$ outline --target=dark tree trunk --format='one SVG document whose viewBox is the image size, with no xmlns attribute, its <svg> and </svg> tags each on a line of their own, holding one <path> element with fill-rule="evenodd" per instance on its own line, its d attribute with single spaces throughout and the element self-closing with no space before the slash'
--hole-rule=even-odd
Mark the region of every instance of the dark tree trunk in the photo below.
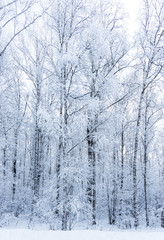
<svg viewBox="0 0 164 240">
<path fill-rule="evenodd" d="M 12 190 L 13 194 L 13 199 L 14 201 L 16 190 L 16 184 L 17 168 L 17 153 L 18 145 L 17 147 L 18 143 L 18 130 L 16 130 L 14 136 L 14 150 L 13 165 L 13 169 L 12 167 L 13 175 L 13 186 Z"/>
<path fill-rule="evenodd" d="M 147 188 L 147 165 L 148 161 L 147 150 L 148 145 L 147 147 L 147 132 L 148 124 L 147 117 L 148 105 L 146 106 L 145 115 L 145 122 L 144 137 L 144 194 L 145 206 L 145 210 L 146 224 L 147 228 L 149 226 L 149 222 L 148 209 L 148 203 Z"/>
<path fill-rule="evenodd" d="M 161 227 L 164 228 L 164 208 L 161 213 Z"/>
<path fill-rule="evenodd" d="M 95 143 L 94 134 L 92 133 L 91 132 L 89 128 L 88 127 L 87 132 L 88 140 L 87 138 L 88 146 L 88 165 L 89 169 L 88 184 L 87 190 L 88 202 L 90 203 L 92 212 L 92 225 L 96 225 L 96 160 L 95 147 Z"/>
<path fill-rule="evenodd" d="M 121 174 L 120 189 L 120 200 L 119 209 L 119 213 L 120 221 L 122 221 L 122 209 L 123 205 L 122 207 L 123 201 L 123 195 L 124 179 L 124 146 L 125 148 L 124 139 L 124 130 L 122 125 L 121 138 Z"/>
<path fill-rule="evenodd" d="M 137 228 L 139 224 L 138 214 L 137 197 L 137 155 L 138 151 L 139 137 L 139 130 L 141 119 L 141 115 L 142 105 L 144 94 L 145 88 L 143 84 L 143 89 L 141 93 L 138 109 L 137 120 L 136 130 L 134 142 L 134 149 L 133 166 L 133 211 L 134 223 L 134 227 Z"/>
<path fill-rule="evenodd" d="M 33 172 L 34 178 L 34 195 L 37 199 L 39 196 L 40 185 L 41 171 L 41 162 L 42 158 L 41 154 L 42 148 L 42 140 L 41 131 L 36 123 L 35 131 L 35 135 L 34 152 L 34 174 Z"/>
</svg>

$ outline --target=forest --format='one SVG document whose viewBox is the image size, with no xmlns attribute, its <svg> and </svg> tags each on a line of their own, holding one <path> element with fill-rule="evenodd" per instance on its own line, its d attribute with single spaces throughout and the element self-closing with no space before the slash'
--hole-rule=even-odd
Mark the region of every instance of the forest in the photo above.
<svg viewBox="0 0 164 240">
<path fill-rule="evenodd" d="M 138 18 L 139 27 L 135 29 L 134 34 L 130 35 L 126 25 L 127 13 L 119 0 L 102 0 L 96 1 L 78 0 L 0 0 L 0 7 L 0 226 L 3 227 L 24 222 L 29 229 L 38 224 L 47 226 L 51 230 L 71 230 L 80 226 L 91 229 L 97 226 L 111 226 L 121 229 L 137 229 L 141 227 L 164 227 L 164 97 L 164 0 L 143 0 Z"/>
</svg>

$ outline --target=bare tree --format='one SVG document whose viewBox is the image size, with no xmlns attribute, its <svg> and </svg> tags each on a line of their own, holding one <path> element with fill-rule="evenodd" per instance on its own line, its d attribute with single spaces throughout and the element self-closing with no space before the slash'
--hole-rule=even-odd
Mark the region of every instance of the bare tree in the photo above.
<svg viewBox="0 0 164 240">
<path fill-rule="evenodd" d="M 135 224 L 134 223 L 135 227 L 138 227 L 138 220 L 137 199 L 137 158 L 139 139 L 140 125 L 141 123 L 142 107 L 145 95 L 145 92 L 151 85 L 156 84 L 160 76 L 160 74 L 163 68 L 162 45 L 164 33 L 162 20 L 164 7 L 160 1 L 157 1 L 157 5 L 155 2 L 151 2 L 146 0 L 144 2 L 144 13 L 142 23 L 142 34 L 140 37 L 140 46 L 141 52 L 140 59 L 141 73 L 142 81 L 141 85 L 140 96 L 137 113 L 136 130 L 134 144 L 133 170 L 133 212 Z"/>
<path fill-rule="evenodd" d="M 23 3 L 19 0 L 9 1 L 5 1 L 1 0 L 0 11 L 0 38 L 1 43 L 0 56 L 2 56 L 6 50 L 16 37 L 26 29 L 32 25 L 36 20 L 42 16 L 42 13 L 37 15 L 31 16 L 29 13 L 33 11 L 31 11 L 35 6 L 36 1 L 34 0 L 28 0 Z M 27 18 L 28 13 L 29 14 L 29 15 Z"/>
</svg>

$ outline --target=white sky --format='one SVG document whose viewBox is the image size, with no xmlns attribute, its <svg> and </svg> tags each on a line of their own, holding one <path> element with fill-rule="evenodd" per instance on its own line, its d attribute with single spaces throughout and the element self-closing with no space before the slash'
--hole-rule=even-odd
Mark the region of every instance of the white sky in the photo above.
<svg viewBox="0 0 164 240">
<path fill-rule="evenodd" d="M 142 1 L 138 0 L 120 0 L 123 4 L 125 8 L 125 9 L 128 13 L 129 16 L 127 20 L 127 24 L 129 29 L 129 33 L 132 34 L 134 33 L 137 27 L 137 15 L 141 5 L 140 2 Z"/>
</svg>

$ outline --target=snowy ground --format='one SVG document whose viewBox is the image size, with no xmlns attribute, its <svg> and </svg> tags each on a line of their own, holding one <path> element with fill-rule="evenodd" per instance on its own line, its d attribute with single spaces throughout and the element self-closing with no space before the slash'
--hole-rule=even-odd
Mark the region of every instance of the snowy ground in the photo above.
<svg viewBox="0 0 164 240">
<path fill-rule="evenodd" d="M 164 231 L 111 231 L 93 231 L 89 230 L 83 231 L 72 231 L 68 232 L 56 231 L 38 231 L 18 229 L 1 229 L 0 232 L 0 240 L 164 240 Z"/>
</svg>

